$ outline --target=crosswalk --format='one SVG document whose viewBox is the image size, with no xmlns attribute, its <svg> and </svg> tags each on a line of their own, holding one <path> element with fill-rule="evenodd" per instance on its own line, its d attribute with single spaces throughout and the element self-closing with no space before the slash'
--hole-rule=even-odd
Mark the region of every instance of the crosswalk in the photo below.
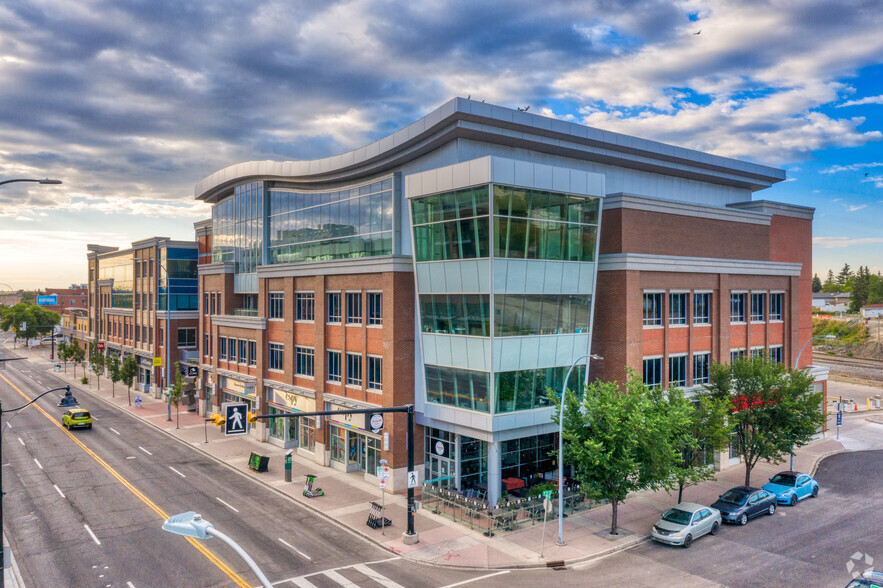
<svg viewBox="0 0 883 588">
<path fill-rule="evenodd" d="M 348 588 L 366 588 L 380 586 L 387 588 L 403 588 L 405 587 L 369 567 L 369 565 L 383 563 L 395 560 L 399 558 L 389 558 L 391 559 L 363 563 L 325 570 L 274 582 L 274 586 L 282 586 L 289 584 L 302 588 L 322 588 L 328 586 L 342 586 Z"/>
</svg>

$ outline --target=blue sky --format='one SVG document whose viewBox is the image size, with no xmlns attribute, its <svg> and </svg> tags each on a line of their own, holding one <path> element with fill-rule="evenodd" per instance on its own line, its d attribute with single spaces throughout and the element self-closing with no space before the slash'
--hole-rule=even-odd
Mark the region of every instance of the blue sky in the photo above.
<svg viewBox="0 0 883 588">
<path fill-rule="evenodd" d="M 754 196 L 815 207 L 814 270 L 822 277 L 846 263 L 883 272 L 883 128 L 883 10 L 877 1 L 822 0 L 714 1 L 618 0 L 465 2 L 455 0 L 241 1 L 154 0 L 145 3 L 93 0 L 11 0 L 0 5 L 0 179 L 39 177 L 62 178 L 64 185 L 8 184 L 0 188 L 0 288 L 62 287 L 85 280 L 87 242 L 128 247 L 132 241 L 156 235 L 192 240 L 193 222 L 208 217 L 209 209 L 193 200 L 193 184 L 216 170 L 241 161 L 311 159 L 350 150 L 387 135 L 456 96 L 467 96 L 606 129 L 784 168 L 789 180 Z"/>
</svg>

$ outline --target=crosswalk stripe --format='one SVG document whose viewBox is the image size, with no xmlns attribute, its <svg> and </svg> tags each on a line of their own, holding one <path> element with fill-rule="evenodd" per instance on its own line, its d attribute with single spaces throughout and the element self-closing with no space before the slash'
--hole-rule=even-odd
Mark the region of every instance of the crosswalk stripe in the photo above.
<svg viewBox="0 0 883 588">
<path fill-rule="evenodd" d="M 362 564 L 359 564 L 352 567 L 379 584 L 388 588 L 405 588 L 400 585 Z"/>
<path fill-rule="evenodd" d="M 323 573 L 324 575 L 333 580 L 342 586 L 349 588 L 358 588 L 358 585 L 349 580 L 337 572 L 333 570 L 328 570 Z"/>
<path fill-rule="evenodd" d="M 304 577 L 298 577 L 290 579 L 294 584 L 302 588 L 318 588 L 310 582 Z"/>
</svg>

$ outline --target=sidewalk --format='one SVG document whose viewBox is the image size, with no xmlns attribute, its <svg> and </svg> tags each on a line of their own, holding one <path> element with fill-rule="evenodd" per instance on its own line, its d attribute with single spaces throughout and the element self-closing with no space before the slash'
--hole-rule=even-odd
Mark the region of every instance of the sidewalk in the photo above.
<svg viewBox="0 0 883 588">
<path fill-rule="evenodd" d="M 128 405 L 126 388 L 118 384 L 113 398 L 110 380 L 103 377 L 98 390 L 90 373 L 90 385 L 79 384 L 81 374 L 75 378 L 69 365 L 66 373 L 54 373 L 70 383 L 75 397 L 88 393 L 125 410 L 241 473 L 347 527 L 399 555 L 431 564 L 491 568 L 542 567 L 585 561 L 634 546 L 647 540 L 649 531 L 662 512 L 677 502 L 677 493 L 644 491 L 631 496 L 619 508 L 619 535 L 613 539 L 609 534 L 611 511 L 608 505 L 571 515 L 564 519 L 565 546 L 557 546 L 558 520 L 550 517 L 545 529 L 544 557 L 539 556 L 544 535 L 542 523 L 506 533 L 497 533 L 490 538 L 463 525 L 421 509 L 415 515 L 415 527 L 420 542 L 406 546 L 401 539 L 406 526 L 407 499 L 401 495 L 385 495 L 386 515 L 393 523 L 384 529 L 372 529 L 366 525 L 370 501 L 380 502 L 380 489 L 363 479 L 362 474 L 350 474 L 321 466 L 294 455 L 292 462 L 292 483 L 284 482 L 284 449 L 243 436 L 224 438 L 222 429 L 204 421 L 197 413 L 179 412 L 180 428 L 176 428 L 174 408 L 171 422 L 167 421 L 167 404 L 142 393 L 143 405 L 138 407 Z M 744 468 L 738 466 L 719 473 L 716 480 L 684 489 L 684 501 L 709 504 L 727 489 L 744 483 Z M 812 474 L 823 456 L 845 450 L 837 440 L 823 439 L 799 449 L 794 458 L 795 469 Z M 758 486 L 774 473 L 788 468 L 788 464 L 773 465 L 761 462 L 752 472 L 752 482 Z M 324 490 L 326 496 L 310 499 L 301 495 L 305 476 L 312 473 L 318 476 L 317 485 Z M 252 451 L 269 457 L 269 471 L 259 474 L 248 468 L 248 459 Z M 35 369 L 51 370 L 53 365 L 41 357 L 30 359 Z"/>
</svg>

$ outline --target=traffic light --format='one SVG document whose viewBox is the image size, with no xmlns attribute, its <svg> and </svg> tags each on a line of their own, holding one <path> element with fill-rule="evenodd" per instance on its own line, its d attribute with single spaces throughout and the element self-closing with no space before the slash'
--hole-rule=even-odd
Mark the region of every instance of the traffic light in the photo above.
<svg viewBox="0 0 883 588">
<path fill-rule="evenodd" d="M 224 425 L 226 420 L 224 416 L 221 414 L 213 414 L 210 420 L 217 426 L 222 426 Z"/>
<path fill-rule="evenodd" d="M 252 424 L 256 423 L 257 419 L 257 414 L 253 412 L 248 412 L 247 415 L 247 419 L 248 423 Z"/>
</svg>

